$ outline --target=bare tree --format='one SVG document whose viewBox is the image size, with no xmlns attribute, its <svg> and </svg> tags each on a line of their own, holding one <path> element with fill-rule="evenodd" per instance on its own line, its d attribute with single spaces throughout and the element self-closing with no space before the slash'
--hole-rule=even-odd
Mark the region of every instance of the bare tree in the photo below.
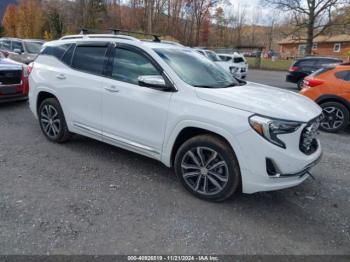
<svg viewBox="0 0 350 262">
<path fill-rule="evenodd" d="M 340 5 L 349 0 L 263 0 L 265 3 L 274 5 L 276 8 L 286 12 L 290 12 L 293 17 L 293 21 L 294 29 L 292 34 L 298 34 L 302 40 L 306 40 L 306 54 L 310 55 L 312 51 L 312 47 L 314 39 L 318 36 L 325 32 L 326 29 L 330 27 L 334 24 L 332 18 L 332 11 L 336 9 Z"/>
</svg>

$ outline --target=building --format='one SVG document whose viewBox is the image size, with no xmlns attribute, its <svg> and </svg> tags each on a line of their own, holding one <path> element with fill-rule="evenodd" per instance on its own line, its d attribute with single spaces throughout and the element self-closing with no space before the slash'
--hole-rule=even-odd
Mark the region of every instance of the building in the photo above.
<svg viewBox="0 0 350 262">
<path fill-rule="evenodd" d="M 314 39 L 314 43 L 312 49 L 312 55 L 319 56 L 324 56 L 335 57 L 340 58 L 345 60 L 349 59 L 350 53 L 350 35 L 346 34 L 341 35 L 327 36 L 319 36 Z M 297 57 L 301 57 L 305 56 L 306 45 L 306 41 L 297 39 L 287 38 L 279 42 L 280 50 L 281 57 L 285 59 L 292 59 Z"/>
</svg>

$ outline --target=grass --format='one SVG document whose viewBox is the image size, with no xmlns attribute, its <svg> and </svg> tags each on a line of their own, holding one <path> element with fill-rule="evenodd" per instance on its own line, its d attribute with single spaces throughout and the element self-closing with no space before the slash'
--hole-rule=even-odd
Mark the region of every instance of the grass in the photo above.
<svg viewBox="0 0 350 262">
<path fill-rule="evenodd" d="M 261 61 L 261 65 L 260 69 L 264 70 L 279 71 L 287 71 L 290 66 L 291 66 L 292 62 L 291 60 L 279 60 L 273 61 L 270 59 L 266 59 L 262 58 Z M 259 69 L 256 67 L 255 60 L 257 58 L 246 57 L 247 60 L 250 68 L 255 69 Z"/>
</svg>

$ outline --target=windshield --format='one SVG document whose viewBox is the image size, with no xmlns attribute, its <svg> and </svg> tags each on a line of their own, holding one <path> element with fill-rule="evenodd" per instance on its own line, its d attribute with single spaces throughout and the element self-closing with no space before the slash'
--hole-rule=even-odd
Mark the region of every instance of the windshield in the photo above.
<svg viewBox="0 0 350 262">
<path fill-rule="evenodd" d="M 39 54 L 39 53 L 41 50 L 43 43 L 43 42 L 36 41 L 32 41 L 32 42 L 27 41 L 25 42 L 24 43 L 25 47 L 28 53 L 35 54 Z"/>
<path fill-rule="evenodd" d="M 205 57 L 196 52 L 189 49 L 167 49 L 160 48 L 154 50 L 175 72 L 183 81 L 191 85 L 196 87 L 213 88 L 223 88 L 238 85 L 239 83 L 228 73 L 209 60 Z"/>
<path fill-rule="evenodd" d="M 206 52 L 209 59 L 214 62 L 221 61 L 222 61 L 220 58 L 215 52 L 211 51 L 204 51 Z"/>
</svg>

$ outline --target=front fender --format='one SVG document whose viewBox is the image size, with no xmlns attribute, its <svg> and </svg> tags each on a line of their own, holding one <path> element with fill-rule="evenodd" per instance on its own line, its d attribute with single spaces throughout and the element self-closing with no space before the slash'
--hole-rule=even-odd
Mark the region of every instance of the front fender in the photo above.
<svg viewBox="0 0 350 262">
<path fill-rule="evenodd" d="M 188 120 L 183 120 L 178 123 L 165 141 L 168 141 L 163 146 L 162 154 L 161 159 L 162 163 L 168 167 L 172 166 L 171 160 L 173 147 L 178 136 L 184 128 L 198 128 L 203 129 L 216 134 L 226 139 L 235 153 L 238 160 L 240 164 L 240 166 L 245 165 L 245 161 L 242 157 L 243 153 L 241 148 L 238 142 L 234 136 L 229 132 L 224 129 L 217 126 L 202 122 L 198 121 Z"/>
</svg>

